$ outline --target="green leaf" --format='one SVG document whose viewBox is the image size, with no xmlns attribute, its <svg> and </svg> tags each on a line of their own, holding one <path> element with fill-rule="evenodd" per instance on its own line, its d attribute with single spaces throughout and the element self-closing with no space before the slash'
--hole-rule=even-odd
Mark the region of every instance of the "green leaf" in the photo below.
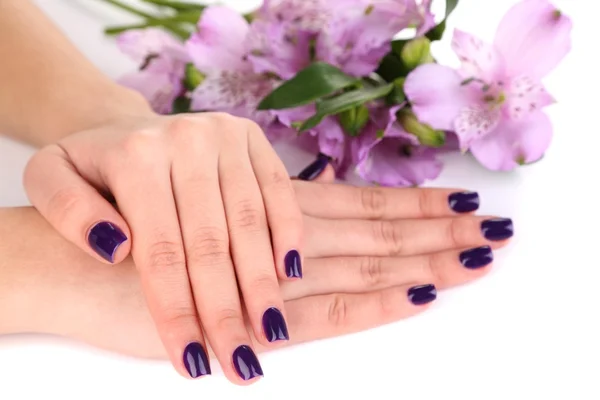
<svg viewBox="0 0 600 400">
<path fill-rule="evenodd" d="M 446 7 L 445 18 L 435 27 L 429 31 L 425 36 L 432 41 L 441 40 L 445 32 L 446 28 L 447 19 L 452 13 L 458 5 L 459 0 L 446 0 Z"/>
<path fill-rule="evenodd" d="M 358 78 L 347 75 L 337 68 L 322 62 L 318 62 L 313 64 L 301 71 L 293 78 L 285 82 L 268 95 L 260 104 L 258 110 L 281 109 L 292 108 L 312 103 L 324 97 L 353 85 L 360 81 Z"/>
<path fill-rule="evenodd" d="M 317 111 L 315 115 L 306 121 L 300 128 L 301 132 L 314 128 L 327 116 L 332 115 L 336 115 L 343 112 L 362 105 L 368 102 L 388 95 L 393 88 L 393 84 L 387 84 L 387 85 L 375 87 L 367 87 L 344 93 L 336 97 L 318 102 L 317 103 Z"/>
</svg>

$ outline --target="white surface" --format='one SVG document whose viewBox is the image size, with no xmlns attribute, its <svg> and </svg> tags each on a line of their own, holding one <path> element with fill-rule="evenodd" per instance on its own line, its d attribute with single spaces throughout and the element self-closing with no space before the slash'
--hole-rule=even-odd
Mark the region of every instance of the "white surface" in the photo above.
<svg viewBox="0 0 600 400">
<path fill-rule="evenodd" d="M 297 347 L 261 356 L 266 378 L 252 387 L 233 387 L 220 375 L 194 383 L 181 379 L 167 363 L 150 363 L 108 354 L 68 342 L 42 338 L 16 337 L 0 339 L 0 399 L 146 399 L 223 398 L 258 399 L 348 398 L 493 400 L 498 399 L 600 399 L 600 343 L 598 284 L 600 280 L 598 255 L 600 223 L 598 184 L 598 112 L 597 68 L 588 56 L 597 50 L 595 38 L 599 6 L 592 0 L 555 1 L 575 21 L 573 53 L 546 83 L 560 103 L 548 110 L 555 125 L 555 140 L 544 162 L 509 174 L 486 172 L 467 159 L 453 159 L 436 186 L 462 186 L 481 192 L 484 213 L 514 217 L 517 235 L 512 246 L 498 255 L 494 273 L 469 286 L 442 293 L 435 307 L 419 317 L 360 334 Z M 128 22 L 130 18 L 87 0 L 37 0 L 95 64 L 114 77 L 133 67 L 102 34 L 101 28 L 109 23 Z M 19 179 L 31 150 L 0 138 L 0 207 L 28 204 Z M 490 39 L 501 16 L 515 0 L 462 0 L 451 24 Z M 285 154 L 290 169 L 296 172 L 311 156 Z M 436 53 L 443 61 L 451 60 L 447 38 Z M 240 0 L 228 2 L 250 8 L 255 1 Z"/>
</svg>

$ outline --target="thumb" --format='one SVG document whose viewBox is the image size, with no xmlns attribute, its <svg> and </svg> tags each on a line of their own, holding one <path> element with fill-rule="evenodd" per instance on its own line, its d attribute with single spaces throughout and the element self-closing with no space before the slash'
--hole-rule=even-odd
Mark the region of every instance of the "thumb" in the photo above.
<svg viewBox="0 0 600 400">
<path fill-rule="evenodd" d="M 86 252 L 102 262 L 119 263 L 128 256 L 131 248 L 131 234 L 127 223 L 112 205 L 91 185 L 79 174 L 66 153 L 58 146 L 52 145 L 38 152 L 28 163 L 24 177 L 24 185 L 30 201 L 58 232 Z"/>
</svg>

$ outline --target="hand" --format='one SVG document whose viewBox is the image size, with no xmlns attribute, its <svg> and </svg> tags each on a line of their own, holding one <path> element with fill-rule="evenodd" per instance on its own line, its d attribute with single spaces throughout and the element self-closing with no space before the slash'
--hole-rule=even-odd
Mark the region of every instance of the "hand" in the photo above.
<svg viewBox="0 0 600 400">
<path fill-rule="evenodd" d="M 288 338 L 284 306 L 277 280 L 301 278 L 302 218 L 287 172 L 258 126 L 252 122 L 224 114 L 211 113 L 165 117 L 146 112 L 136 117 L 120 118 L 102 126 L 77 133 L 43 149 L 30 161 L 25 176 L 25 185 L 32 203 L 51 224 L 68 239 L 98 260 L 118 264 L 131 252 L 137 266 L 150 311 L 171 361 L 182 375 L 191 374 L 184 361 L 191 356 L 205 358 L 203 329 L 229 380 L 241 384 L 246 377 L 237 362 L 241 355 L 254 359 L 249 332 L 245 325 L 238 287 L 239 285 L 254 336 L 264 347 Z M 119 212 L 101 194 L 115 197 Z M 210 368 L 191 375 L 210 374 Z M 277 334 L 271 331 L 272 326 L 278 326 Z"/>
<path fill-rule="evenodd" d="M 443 289 L 478 279 L 488 272 L 492 264 L 492 252 L 487 246 L 498 249 L 506 245 L 511 232 L 509 221 L 471 216 L 458 216 L 450 209 L 448 201 L 451 190 L 354 188 L 340 185 L 321 185 L 297 182 L 295 186 L 300 206 L 311 215 L 304 218 L 308 237 L 314 237 L 306 245 L 305 277 L 301 284 L 282 282 L 281 289 L 287 311 L 291 343 L 299 343 L 361 331 L 398 320 L 426 310 L 428 302 L 436 297 L 429 286 L 416 298 L 410 288 L 428 285 Z M 140 357 L 163 358 L 165 354 L 143 299 L 138 276 L 129 259 L 120 268 L 110 269 L 94 268 L 88 259 L 79 257 L 82 261 L 63 262 L 59 263 L 71 279 L 54 278 L 45 306 L 61 310 L 57 319 L 52 319 L 53 328 L 45 331 L 72 337 L 109 350 Z M 255 343 L 258 351 L 268 350 L 265 346 Z M 331 202 L 318 201 L 325 194 Z M 52 304 L 62 297 L 64 304 Z"/>
</svg>

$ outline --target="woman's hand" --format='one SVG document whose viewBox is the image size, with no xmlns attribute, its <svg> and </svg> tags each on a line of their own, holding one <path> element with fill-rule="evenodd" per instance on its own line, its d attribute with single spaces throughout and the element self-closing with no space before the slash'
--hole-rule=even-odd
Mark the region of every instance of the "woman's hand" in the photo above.
<svg viewBox="0 0 600 400">
<path fill-rule="evenodd" d="M 171 361 L 180 373 L 195 377 L 210 373 L 203 331 L 229 379 L 238 384 L 247 379 L 240 360 L 251 360 L 260 369 L 252 348 L 249 330 L 263 347 L 288 338 L 283 300 L 277 281 L 302 277 L 301 253 L 303 220 L 290 180 L 282 163 L 257 125 L 250 121 L 219 113 L 164 117 L 148 111 L 72 135 L 41 150 L 29 163 L 25 176 L 25 186 L 33 205 L 65 237 L 98 260 L 118 264 L 131 252 L 137 266 L 150 311 Z M 205 369 L 190 371 L 186 362 L 190 357 L 204 359 Z M 245 325 L 238 285 L 241 290 L 250 324 Z M 109 196 L 114 196 L 118 211 L 111 204 Z"/>
<path fill-rule="evenodd" d="M 287 312 L 291 343 L 298 343 L 365 330 L 422 312 L 435 297 L 435 291 L 430 285 L 442 289 L 462 284 L 481 277 L 490 270 L 493 258 L 491 247 L 497 249 L 505 245 L 512 232 L 510 221 L 469 215 L 458 217 L 450 207 L 459 196 L 452 194 L 452 190 L 355 188 L 344 186 L 295 182 L 299 202 L 306 214 L 305 225 L 310 239 L 306 247 L 305 277 L 301 285 L 282 281 L 281 290 Z M 56 235 L 49 233 L 55 239 L 46 245 L 59 250 L 54 257 L 67 257 L 61 260 L 50 260 L 61 269 L 36 280 L 43 288 L 35 293 L 32 308 L 42 305 L 53 311 L 53 318 L 49 318 L 37 329 L 47 332 L 71 337 L 109 350 L 140 357 L 163 358 L 165 354 L 144 300 L 138 274 L 129 258 L 117 268 L 104 268 L 78 252 Z M 20 240 L 15 252 L 23 257 L 45 250 L 28 241 Z M 43 222 L 27 222 L 40 235 L 45 232 Z M 256 348 L 261 351 L 269 349 L 255 341 Z M 330 202 L 316 201 L 326 194 Z M 473 195 L 461 195 L 472 201 Z"/>
</svg>

